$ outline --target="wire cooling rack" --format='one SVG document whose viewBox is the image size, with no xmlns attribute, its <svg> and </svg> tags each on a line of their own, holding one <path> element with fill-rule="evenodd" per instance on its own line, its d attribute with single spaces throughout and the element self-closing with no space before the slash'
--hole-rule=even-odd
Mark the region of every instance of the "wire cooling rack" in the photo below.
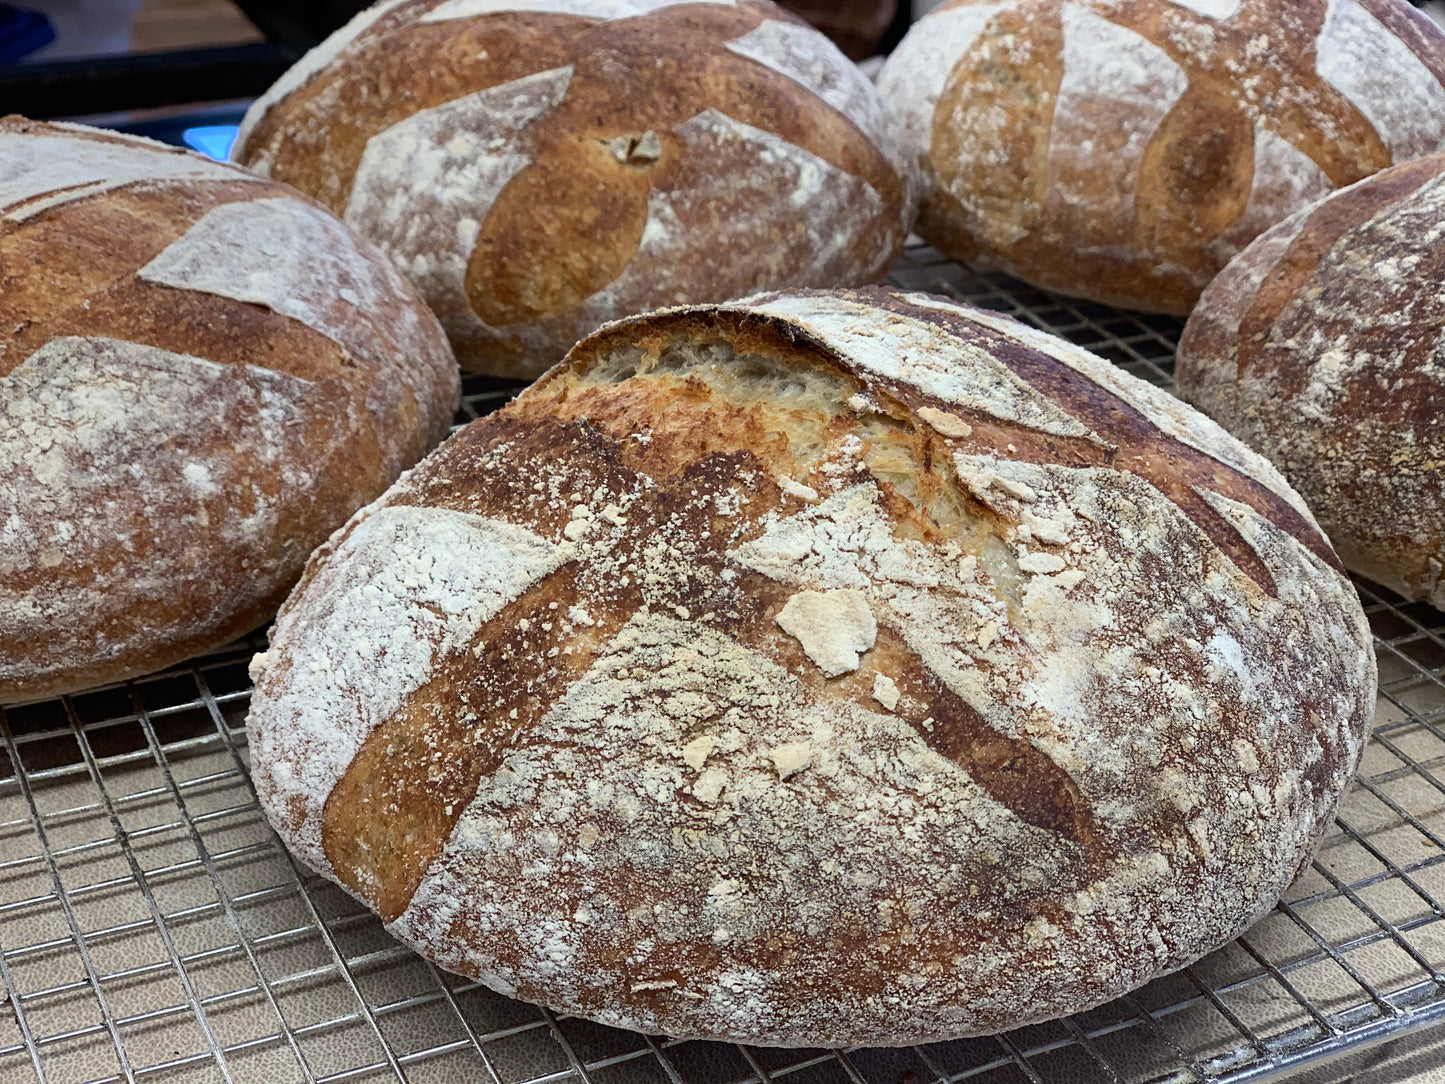
<svg viewBox="0 0 1445 1084">
<path fill-rule="evenodd" d="M 1002 1036 L 891 1050 L 774 1050 L 646 1037 L 555 1015 L 438 971 L 389 938 L 375 917 L 289 857 L 259 812 L 247 773 L 247 662 L 261 636 L 156 676 L 60 700 L 0 710 L 0 1082 L 318 1084 L 347 1081 L 425 1084 L 885 1084 L 1240 1084 L 1259 1081 L 1445 1019 L 1445 682 L 1445 615 L 1361 582 L 1360 590 L 1377 639 L 1381 686 L 1377 725 L 1362 771 L 1316 861 L 1276 910 L 1237 941 L 1185 970 L 1093 1012 Z M 1168 387 L 1180 323 L 1050 296 L 1006 278 L 976 276 L 924 247 L 907 251 L 892 281 L 1005 311 L 1094 350 L 1146 380 Z M 472 420 L 503 403 L 516 388 L 471 380 L 458 421 Z"/>
</svg>

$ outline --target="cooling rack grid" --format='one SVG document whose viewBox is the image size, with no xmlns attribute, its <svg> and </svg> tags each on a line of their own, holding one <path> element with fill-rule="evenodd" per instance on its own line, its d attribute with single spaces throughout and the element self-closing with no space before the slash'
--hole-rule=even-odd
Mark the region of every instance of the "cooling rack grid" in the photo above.
<svg viewBox="0 0 1445 1084">
<path fill-rule="evenodd" d="M 246 770 L 247 660 L 263 643 L 259 636 L 152 677 L 55 701 L 0 709 L 0 1083 L 101 1084 L 130 1080 L 171 1084 L 338 1084 L 343 1081 L 460 1084 L 1199 1084 L 1252 1083 L 1445 1020 L 1445 632 L 1445 615 L 1362 582 L 1358 584 L 1377 639 L 1381 689 L 1376 729 L 1362 771 L 1316 861 L 1276 909 L 1241 939 L 1185 970 L 1090 1013 L 996 1037 L 889 1050 L 775 1050 L 647 1037 L 553 1015 L 438 971 L 395 942 L 354 901 L 289 858 L 259 812 Z M 907 250 L 890 281 L 1000 310 L 1092 349 L 1143 379 L 1168 387 L 1180 322 L 1051 296 L 1004 277 L 975 275 L 927 247 Z M 515 385 L 469 379 L 458 422 L 484 415 L 515 393 Z"/>
</svg>

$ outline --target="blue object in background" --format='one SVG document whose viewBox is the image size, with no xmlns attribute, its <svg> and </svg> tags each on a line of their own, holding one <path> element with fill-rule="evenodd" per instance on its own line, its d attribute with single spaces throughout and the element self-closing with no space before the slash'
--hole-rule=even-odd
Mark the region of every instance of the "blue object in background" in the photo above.
<svg viewBox="0 0 1445 1084">
<path fill-rule="evenodd" d="M 238 126 L 233 124 L 188 127 L 181 132 L 181 138 L 185 145 L 214 159 L 223 161 L 228 159 L 229 153 L 238 133 Z"/>
<path fill-rule="evenodd" d="M 225 160 L 249 102 L 235 102 L 218 105 L 207 105 L 185 110 L 178 114 L 147 117 L 139 120 L 126 118 L 122 115 L 90 121 L 123 132 L 146 137 L 175 146 L 195 150 L 219 160 Z"/>
<path fill-rule="evenodd" d="M 57 35 L 48 18 L 41 13 L 0 3 L 0 64 L 13 64 L 54 41 Z"/>
</svg>

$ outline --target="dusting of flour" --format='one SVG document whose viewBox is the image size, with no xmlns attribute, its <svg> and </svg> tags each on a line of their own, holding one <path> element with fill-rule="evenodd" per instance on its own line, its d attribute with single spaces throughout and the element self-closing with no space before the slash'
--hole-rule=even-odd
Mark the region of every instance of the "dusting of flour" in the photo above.
<svg viewBox="0 0 1445 1084">
<path fill-rule="evenodd" d="M 438 509 L 401 506 L 361 511 L 310 589 L 312 605 L 282 612 L 258 682 L 263 690 L 279 690 L 264 725 L 253 737 L 257 756 L 269 765 L 269 775 L 258 777 L 263 802 L 275 804 L 281 795 L 302 794 L 305 808 L 293 845 L 315 869 L 330 869 L 321 842 L 323 803 L 368 735 L 428 679 L 436 658 L 465 646 L 483 623 L 532 584 L 561 565 L 565 551 L 530 532 L 505 522 Z M 265 673 L 280 662 L 284 677 L 270 680 Z"/>
</svg>

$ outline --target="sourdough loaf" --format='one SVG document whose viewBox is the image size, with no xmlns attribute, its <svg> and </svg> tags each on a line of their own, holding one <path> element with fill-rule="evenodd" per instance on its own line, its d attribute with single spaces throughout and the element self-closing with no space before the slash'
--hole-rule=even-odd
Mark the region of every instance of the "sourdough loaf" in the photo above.
<svg viewBox="0 0 1445 1084">
<path fill-rule="evenodd" d="M 36 124 L 12 117 L 0 121 L 0 702 L 49 696 L 146 672 L 227 641 L 267 620 L 293 584 L 310 551 L 443 436 L 458 394 L 455 364 L 439 324 L 382 256 L 317 204 L 283 185 L 258 179 L 238 168 L 143 140 L 67 125 Z"/>
<path fill-rule="evenodd" d="M 1368 628 L 1351 586 L 1305 507 L 1271 467 L 1196 412 L 1078 348 L 1000 317 L 926 295 L 873 291 L 763 295 L 737 304 L 669 311 L 603 328 L 511 406 L 460 431 L 314 555 L 253 669 L 252 768 L 263 808 L 296 854 L 379 912 L 393 933 L 442 966 L 561 1011 L 644 1031 L 782 1045 L 901 1044 L 1002 1030 L 1097 1004 L 1208 952 L 1259 918 L 1307 861 L 1362 753 L 1376 681 Z"/>
<path fill-rule="evenodd" d="M 1186 315 L 1209 280 L 1253 237 L 1299 208 L 1390 165 L 1445 149 L 1445 32 L 1403 0 L 951 0 L 920 21 L 891 57 L 878 84 L 926 190 L 918 231 L 950 254 L 978 266 L 1004 269 L 1044 288 L 1135 308 Z"/>
<path fill-rule="evenodd" d="M 821 34 L 771 3 L 751 0 L 388 0 L 368 10 L 306 57 L 250 109 L 236 145 L 237 160 L 314 195 L 383 248 L 439 315 L 465 368 L 506 376 L 535 376 L 604 320 L 670 304 L 721 300 L 769 287 L 855 285 L 880 279 L 900 250 L 913 214 L 903 171 L 874 86 Z"/>
<path fill-rule="evenodd" d="M 1387 170 L 1291 217 L 1260 237 L 1227 267 L 1205 293 L 1181 340 L 1176 373 L 1181 394 L 1275 463 L 1309 502 L 1348 567 L 1411 598 L 1445 608 L 1445 398 L 1440 369 L 1440 337 L 1445 311 L 1445 155 L 1436 155 Z"/>
</svg>

